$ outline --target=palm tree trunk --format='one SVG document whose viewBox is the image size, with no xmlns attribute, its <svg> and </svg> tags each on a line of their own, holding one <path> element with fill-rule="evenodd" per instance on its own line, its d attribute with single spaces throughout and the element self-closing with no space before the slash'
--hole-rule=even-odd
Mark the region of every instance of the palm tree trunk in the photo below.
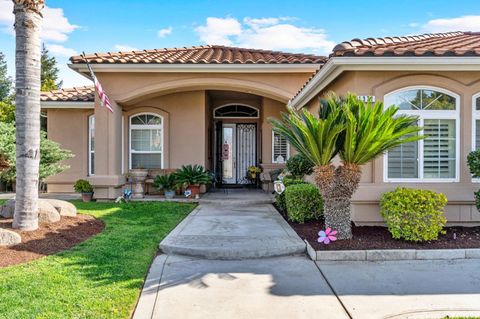
<svg viewBox="0 0 480 319">
<path fill-rule="evenodd" d="M 351 207 L 350 200 L 353 194 L 356 190 L 359 184 L 361 175 L 361 170 L 358 165 L 345 163 L 336 168 L 330 165 L 316 167 L 314 171 L 315 181 L 324 200 L 324 214 L 326 226 L 338 231 L 337 237 L 339 240 L 352 238 L 351 223 Z"/>
<path fill-rule="evenodd" d="M 40 71 L 41 67 L 40 54 L 41 49 L 40 40 L 40 29 L 42 21 L 41 11 L 44 5 L 44 0 L 13 0 L 14 5 L 16 40 L 16 159 L 16 200 L 13 227 L 23 230 L 34 230 L 38 228 L 38 194 L 40 147 Z"/>
</svg>

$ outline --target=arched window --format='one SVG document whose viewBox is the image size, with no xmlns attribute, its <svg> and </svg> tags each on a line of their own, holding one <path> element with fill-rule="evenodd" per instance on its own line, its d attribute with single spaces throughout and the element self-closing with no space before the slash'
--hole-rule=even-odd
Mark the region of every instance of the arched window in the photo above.
<svg viewBox="0 0 480 319">
<path fill-rule="evenodd" d="M 158 168 L 163 168 L 163 118 L 157 115 L 148 113 L 143 113 L 141 114 L 137 114 L 130 117 L 129 133 L 130 139 L 130 156 L 129 165 L 130 169 L 145 168 L 143 169 Z"/>
<path fill-rule="evenodd" d="M 251 106 L 246 105 L 242 104 L 228 104 L 215 108 L 214 113 L 214 118 L 259 118 L 259 110 Z"/>
<path fill-rule="evenodd" d="M 409 87 L 389 93 L 385 96 L 384 101 L 385 106 L 397 105 L 400 109 L 398 114 L 418 115 L 418 125 L 424 129 L 420 134 L 427 135 L 426 139 L 415 142 L 404 144 L 388 152 L 385 162 L 385 181 L 458 181 L 459 167 L 459 97 L 455 94 L 440 88 L 424 87 Z"/>
</svg>

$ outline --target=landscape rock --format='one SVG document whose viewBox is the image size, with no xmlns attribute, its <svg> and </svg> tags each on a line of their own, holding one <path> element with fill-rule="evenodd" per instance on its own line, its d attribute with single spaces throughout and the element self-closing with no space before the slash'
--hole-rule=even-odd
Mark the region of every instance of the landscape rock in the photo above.
<svg viewBox="0 0 480 319">
<path fill-rule="evenodd" d="M 71 203 L 66 201 L 54 199 L 42 199 L 39 201 L 45 201 L 51 204 L 58 212 L 61 216 L 76 217 L 77 213 L 77 210 L 75 206 Z"/>
<path fill-rule="evenodd" d="M 15 207 L 15 201 L 14 199 L 10 199 L 2 205 L 0 207 L 0 217 L 7 218 L 13 218 Z"/>
<path fill-rule="evenodd" d="M 60 221 L 61 217 L 59 212 L 57 211 L 53 205 L 46 201 L 40 200 L 39 203 L 39 223 L 54 223 Z"/>
<path fill-rule="evenodd" d="M 21 243 L 21 236 L 18 234 L 12 231 L 0 228 L 0 246 L 9 246 L 19 244 Z"/>
</svg>

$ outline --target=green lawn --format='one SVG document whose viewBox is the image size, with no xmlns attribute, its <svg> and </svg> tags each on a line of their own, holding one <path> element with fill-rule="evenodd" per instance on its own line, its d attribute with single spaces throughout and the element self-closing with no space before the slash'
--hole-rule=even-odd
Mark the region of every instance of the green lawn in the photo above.
<svg viewBox="0 0 480 319">
<path fill-rule="evenodd" d="M 10 319 L 23 318 L 129 318 L 134 307 L 148 269 L 157 251 L 158 243 L 193 209 L 195 205 L 163 202 L 138 202 L 125 204 L 103 203 L 91 203 L 73 202 L 81 212 L 92 215 L 103 220 L 107 224 L 104 231 L 70 250 L 25 264 L 0 269 L 0 318 Z"/>
</svg>

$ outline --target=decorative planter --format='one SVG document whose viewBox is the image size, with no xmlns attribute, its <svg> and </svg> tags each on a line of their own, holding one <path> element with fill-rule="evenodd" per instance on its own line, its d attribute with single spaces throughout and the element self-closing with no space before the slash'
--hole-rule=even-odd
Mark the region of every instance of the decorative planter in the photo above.
<svg viewBox="0 0 480 319">
<path fill-rule="evenodd" d="M 166 199 L 173 199 L 175 195 L 176 191 L 174 190 L 165 190 L 164 193 Z"/>
<path fill-rule="evenodd" d="M 144 169 L 133 169 L 129 171 L 130 176 L 134 183 L 133 189 L 133 193 L 132 198 L 134 198 L 139 199 L 144 198 L 144 183 L 148 175 L 148 170 Z"/>
<path fill-rule="evenodd" d="M 195 198 L 199 197 L 200 191 L 200 185 L 190 185 L 189 184 L 188 189 L 191 190 L 191 196 L 190 194 L 189 198 Z"/>
<path fill-rule="evenodd" d="M 83 203 L 84 202 L 91 202 L 93 197 L 93 192 L 89 192 L 91 193 L 81 193 Z"/>
</svg>

